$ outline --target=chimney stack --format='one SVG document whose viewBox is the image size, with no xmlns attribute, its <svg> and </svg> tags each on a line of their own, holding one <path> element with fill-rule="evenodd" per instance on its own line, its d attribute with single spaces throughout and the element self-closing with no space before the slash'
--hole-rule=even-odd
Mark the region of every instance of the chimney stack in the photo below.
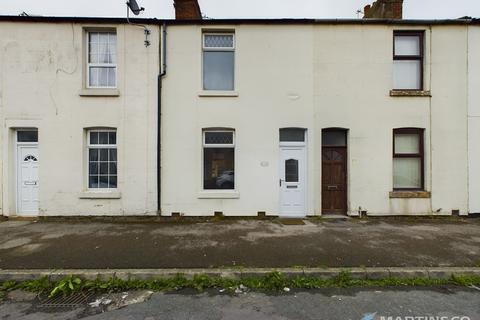
<svg viewBox="0 0 480 320">
<path fill-rule="evenodd" d="M 199 4 L 198 5 L 198 0 L 174 0 L 175 16 L 176 20 L 198 20 L 202 19 L 202 16 Z"/>
<path fill-rule="evenodd" d="M 403 0 L 376 0 L 371 6 L 367 5 L 364 9 L 364 19 L 403 19 Z"/>
</svg>

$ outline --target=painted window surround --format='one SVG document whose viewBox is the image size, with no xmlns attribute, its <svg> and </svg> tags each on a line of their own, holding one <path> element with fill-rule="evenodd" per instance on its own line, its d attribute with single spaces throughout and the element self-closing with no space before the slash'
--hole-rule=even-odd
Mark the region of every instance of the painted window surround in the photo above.
<svg viewBox="0 0 480 320">
<path fill-rule="evenodd" d="M 119 40 L 117 28 L 114 26 L 84 26 L 82 30 L 82 74 L 82 86 L 79 92 L 79 96 L 86 97 L 116 97 L 120 96 L 120 90 L 118 89 L 119 79 L 119 60 L 118 51 L 117 49 L 116 78 L 116 88 L 89 88 L 87 79 L 88 75 L 88 32 L 115 32 L 117 35 L 117 48 L 119 47 L 118 38 Z"/>
<path fill-rule="evenodd" d="M 433 97 L 429 88 L 430 82 L 429 80 L 430 66 L 429 58 L 431 49 L 428 45 L 430 39 L 430 35 L 428 30 L 424 30 L 405 28 L 395 29 L 392 36 L 393 44 L 392 43 L 394 62 L 395 60 L 395 39 L 396 35 L 400 34 L 409 35 L 416 35 L 421 37 L 421 64 L 422 62 L 421 71 L 421 89 L 392 89 L 389 93 L 390 97 Z"/>
<path fill-rule="evenodd" d="M 200 34 L 201 40 L 201 62 L 200 89 L 198 92 L 198 97 L 217 97 L 222 98 L 235 97 L 239 97 L 237 78 L 237 35 L 235 29 L 229 28 L 210 28 L 206 29 L 202 29 Z M 203 90 L 203 75 L 204 69 L 203 62 L 204 40 L 204 34 L 228 34 L 233 35 L 233 45 L 234 59 L 233 82 L 234 90 Z"/>
<path fill-rule="evenodd" d="M 84 156 L 84 190 L 78 194 L 79 199 L 121 199 L 122 195 L 121 191 L 118 187 L 119 181 L 118 177 L 120 176 L 118 166 L 118 130 L 114 128 L 108 127 L 98 127 L 94 128 L 88 128 L 84 129 L 84 137 L 85 149 Z M 96 188 L 92 189 L 88 188 L 88 181 L 89 169 L 88 165 L 89 149 L 89 133 L 92 131 L 115 131 L 117 135 L 117 143 L 116 147 L 117 149 L 117 188 L 112 188 L 108 189 L 104 188 Z"/>
</svg>

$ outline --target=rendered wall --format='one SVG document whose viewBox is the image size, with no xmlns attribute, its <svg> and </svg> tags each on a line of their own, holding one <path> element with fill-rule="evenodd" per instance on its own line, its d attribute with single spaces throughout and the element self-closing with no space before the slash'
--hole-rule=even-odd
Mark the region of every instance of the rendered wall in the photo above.
<svg viewBox="0 0 480 320">
<path fill-rule="evenodd" d="M 14 143 L 14 128 L 38 127 L 39 135 L 40 171 L 40 216 L 66 215 L 124 215 L 156 213 L 156 137 L 157 81 L 159 61 L 159 26 L 150 26 L 152 46 L 145 48 L 143 30 L 135 26 L 113 25 L 89 25 L 62 23 L 13 23 L 1 22 L 0 27 L 0 112 L 2 127 L 0 133 L 2 145 L 1 151 L 2 179 L 2 214 L 15 216 L 15 181 L 13 155 Z M 119 97 L 79 96 L 83 86 L 85 59 L 84 27 L 111 27 L 117 29 L 118 77 Z M 117 127 L 118 163 L 118 187 L 119 199 L 99 199 L 94 195 L 87 193 L 86 140 L 85 127 Z M 87 195 L 92 199 L 80 199 Z"/>
</svg>

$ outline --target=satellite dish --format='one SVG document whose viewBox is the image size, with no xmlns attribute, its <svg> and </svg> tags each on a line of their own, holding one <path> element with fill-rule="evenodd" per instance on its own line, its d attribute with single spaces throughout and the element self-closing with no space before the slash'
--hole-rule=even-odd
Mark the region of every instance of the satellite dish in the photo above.
<svg viewBox="0 0 480 320">
<path fill-rule="evenodd" d="M 135 15 L 139 15 L 140 12 L 145 10 L 145 8 L 139 6 L 136 0 L 128 0 L 126 3 L 127 5 L 134 14 Z"/>
</svg>

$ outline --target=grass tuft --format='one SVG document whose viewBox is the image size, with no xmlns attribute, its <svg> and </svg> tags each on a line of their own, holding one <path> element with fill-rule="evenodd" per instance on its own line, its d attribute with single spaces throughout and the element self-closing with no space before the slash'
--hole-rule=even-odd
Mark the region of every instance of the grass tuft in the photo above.
<svg viewBox="0 0 480 320">
<path fill-rule="evenodd" d="M 446 279 L 416 278 L 407 279 L 389 278 L 376 280 L 354 279 L 349 271 L 345 270 L 339 273 L 335 278 L 327 279 L 304 276 L 299 276 L 290 278 L 277 271 L 269 273 L 264 276 L 241 279 L 214 277 L 206 275 L 196 275 L 190 279 L 181 274 L 168 278 L 158 278 L 146 280 L 131 279 L 125 280 L 114 277 L 107 280 L 86 280 L 79 277 L 70 276 L 58 281 L 51 281 L 48 277 L 20 282 L 10 281 L 0 282 L 0 298 L 5 296 L 8 291 L 19 289 L 31 292 L 49 294 L 49 296 L 66 295 L 81 291 L 92 291 L 101 293 L 120 292 L 131 290 L 173 291 L 190 288 L 200 291 L 207 289 L 226 289 L 230 291 L 243 286 L 251 290 L 270 292 L 276 292 L 281 291 L 286 287 L 293 289 L 347 288 L 352 287 L 368 287 L 437 286 L 446 285 L 461 286 L 480 285 L 480 276 L 463 276 L 459 275 Z"/>
</svg>

